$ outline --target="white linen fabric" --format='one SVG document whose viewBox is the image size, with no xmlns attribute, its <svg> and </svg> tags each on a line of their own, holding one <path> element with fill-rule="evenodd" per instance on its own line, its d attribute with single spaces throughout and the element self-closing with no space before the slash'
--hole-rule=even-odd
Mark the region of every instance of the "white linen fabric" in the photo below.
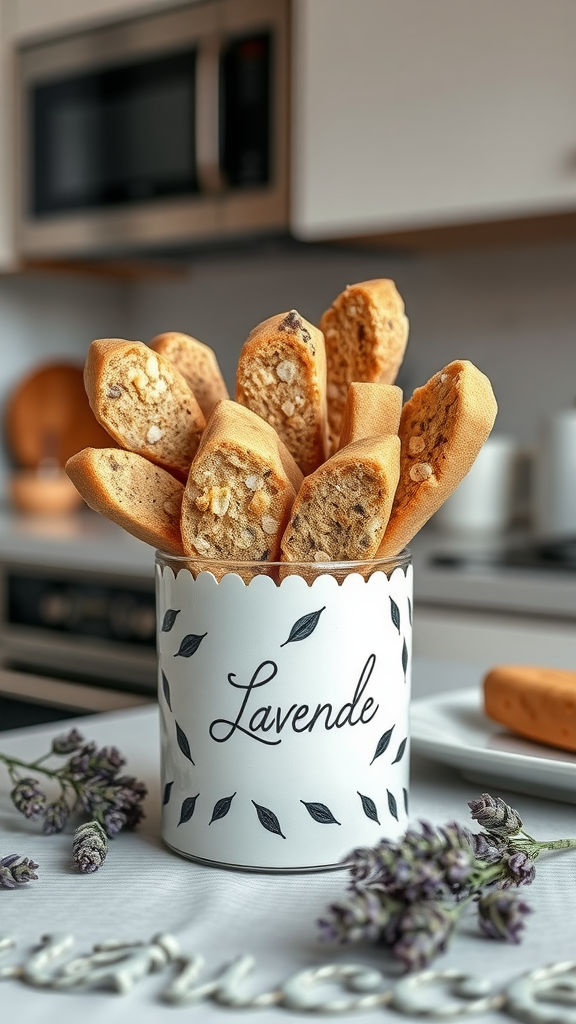
<svg viewBox="0 0 576 1024">
<path fill-rule="evenodd" d="M 147 782 L 146 819 L 136 831 L 118 836 L 111 844 L 107 861 L 96 874 L 81 876 L 71 868 L 71 828 L 64 834 L 48 837 L 16 813 L 9 799 L 10 780 L 0 764 L 0 857 L 16 851 L 39 862 L 39 879 L 16 891 L 0 890 L 0 934 L 15 936 L 19 947 L 0 961 L 0 967 L 26 959 L 43 934 L 63 932 L 75 935 L 74 955 L 87 954 L 95 943 L 111 938 L 142 941 L 164 931 L 173 934 L 185 951 L 204 954 L 207 980 L 242 953 L 252 954 L 257 962 L 253 975 L 246 981 L 246 991 L 256 994 L 272 989 L 298 971 L 328 963 L 354 963 L 377 967 L 393 977 L 397 969 L 381 949 L 370 947 L 330 947 L 319 942 L 316 921 L 328 903 L 343 897 L 346 881 L 346 871 L 280 876 L 234 872 L 192 863 L 165 849 L 160 838 L 160 798 L 157 709 L 149 707 L 1 734 L 0 751 L 22 757 L 37 757 L 46 750 L 52 736 L 76 724 L 85 736 L 103 745 L 117 745 L 128 760 L 128 771 Z M 527 970 L 576 956 L 576 850 L 543 855 L 538 862 L 536 883 L 522 892 L 533 908 L 521 946 L 514 946 L 481 938 L 472 912 L 448 951 L 435 963 L 438 968 L 452 967 L 489 978 L 499 987 Z M 139 1024 L 149 1024 L 197 1016 L 197 1020 L 229 1021 L 235 1011 L 206 1002 L 194 1007 L 175 1008 L 161 1002 L 160 995 L 175 972 L 171 967 L 146 979 L 124 997 L 106 992 L 76 993 L 35 990 L 14 979 L 1 982 L 2 1021 L 24 1024 L 67 1024 L 73 1020 L 121 1024 L 137 1015 Z M 449 770 L 420 759 L 412 759 L 411 817 L 439 823 L 455 819 L 467 821 L 467 802 L 479 791 Z M 576 835 L 575 807 L 501 791 L 501 795 L 519 809 L 529 832 L 541 839 Z M 274 1024 L 291 1018 L 284 1008 L 242 1011 L 242 1020 Z M 364 1019 L 407 1019 L 382 1009 Z M 510 1019 L 497 1012 L 476 1018 L 489 1024 Z M 337 1018 L 351 1023 L 358 1015 Z"/>
</svg>

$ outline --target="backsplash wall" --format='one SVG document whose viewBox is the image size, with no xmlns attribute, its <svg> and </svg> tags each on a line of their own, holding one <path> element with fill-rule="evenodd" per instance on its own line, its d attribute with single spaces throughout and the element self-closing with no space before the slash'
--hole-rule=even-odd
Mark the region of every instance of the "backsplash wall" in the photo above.
<svg viewBox="0 0 576 1024">
<path fill-rule="evenodd" d="M 270 248 L 260 254 L 215 256 L 194 260 L 183 275 L 172 280 L 123 283 L 97 281 L 77 276 L 33 275 L 0 278 L 0 414 L 15 382 L 36 364 L 61 357 L 83 361 L 90 339 L 100 336 L 123 336 L 147 340 L 160 331 L 183 330 L 214 346 L 231 390 L 238 353 L 251 327 L 269 315 L 294 307 L 315 323 L 337 292 L 349 282 L 380 276 L 394 277 L 405 300 L 412 331 L 400 382 L 407 393 L 452 359 L 469 358 L 492 378 L 500 407 L 496 430 L 514 435 L 522 445 L 533 445 L 542 416 L 559 407 L 573 404 L 576 394 L 576 243 L 546 246 L 415 256 L 321 247 L 287 252 Z M 5 451 L 0 454 L 0 491 L 4 488 L 8 459 Z"/>
</svg>

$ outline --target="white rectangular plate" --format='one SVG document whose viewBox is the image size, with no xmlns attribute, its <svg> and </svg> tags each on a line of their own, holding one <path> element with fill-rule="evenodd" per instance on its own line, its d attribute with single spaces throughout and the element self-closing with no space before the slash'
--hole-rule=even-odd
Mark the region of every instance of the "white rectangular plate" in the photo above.
<svg viewBox="0 0 576 1024">
<path fill-rule="evenodd" d="M 532 742 L 512 734 L 486 717 L 482 708 L 482 692 L 477 689 L 464 689 L 414 701 L 411 712 L 411 741 L 413 750 L 441 763 L 456 767 L 463 777 L 476 783 L 503 786 L 514 791 L 556 799 L 576 804 L 576 755 Z"/>
</svg>

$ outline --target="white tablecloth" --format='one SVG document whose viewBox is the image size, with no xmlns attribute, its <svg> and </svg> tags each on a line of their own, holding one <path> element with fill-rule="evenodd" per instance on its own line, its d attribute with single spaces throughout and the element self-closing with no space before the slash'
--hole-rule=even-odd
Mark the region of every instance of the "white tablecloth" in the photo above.
<svg viewBox="0 0 576 1024">
<path fill-rule="evenodd" d="M 19 944 L 15 954 L 0 960 L 0 966 L 24 958 L 45 933 L 66 932 L 74 934 L 76 954 L 87 953 L 95 942 L 111 938 L 146 940 L 160 932 L 172 932 L 185 950 L 204 953 L 208 978 L 241 953 L 252 953 L 258 964 L 246 987 L 255 993 L 272 988 L 299 970 L 328 962 L 361 963 L 394 970 L 380 949 L 368 947 L 329 947 L 318 942 L 316 921 L 328 903 L 344 895 L 346 872 L 332 872 L 301 876 L 269 876 L 231 872 L 194 864 L 171 853 L 162 844 L 159 833 L 157 710 L 152 707 L 80 719 L 77 723 L 85 736 L 104 745 L 116 744 L 128 758 L 128 770 L 149 785 L 145 822 L 134 832 L 120 835 L 112 844 L 106 864 L 94 875 L 80 876 L 70 867 L 70 834 L 43 838 L 35 824 L 26 822 L 11 806 L 7 773 L 0 764 L 0 857 L 16 851 L 39 862 L 39 879 L 17 891 L 0 890 L 0 934 L 14 934 Z M 481 938 L 472 916 L 444 956 L 435 963 L 439 967 L 454 967 L 486 975 L 500 985 L 529 969 L 576 956 L 576 850 L 541 857 L 535 884 L 523 892 L 536 912 L 528 919 L 524 941 L 518 947 Z M 62 993 L 34 990 L 15 980 L 2 982 L 0 1019 L 7 1024 L 104 1021 L 115 1024 L 136 1018 L 140 1024 L 159 1023 L 195 1014 L 197 1020 L 229 1020 L 233 1012 L 210 1003 L 179 1009 L 162 1003 L 158 997 L 170 974 L 152 975 L 126 996 L 103 993 Z M 466 802 L 477 794 L 473 787 L 448 769 L 414 757 L 412 770 L 411 809 L 414 818 L 424 817 L 436 823 L 467 818 Z M 576 815 L 574 806 L 503 792 L 523 816 L 528 831 L 543 839 L 576 835 Z M 52 736 L 72 723 L 0 734 L 0 750 L 23 757 L 42 754 Z M 241 1019 L 271 1024 L 291 1018 L 286 1010 L 275 1008 L 244 1012 Z M 402 1019 L 394 1013 L 381 1010 L 365 1019 Z M 493 1022 L 507 1019 L 493 1012 L 478 1019 Z M 359 1019 L 346 1014 L 341 1020 Z"/>
</svg>

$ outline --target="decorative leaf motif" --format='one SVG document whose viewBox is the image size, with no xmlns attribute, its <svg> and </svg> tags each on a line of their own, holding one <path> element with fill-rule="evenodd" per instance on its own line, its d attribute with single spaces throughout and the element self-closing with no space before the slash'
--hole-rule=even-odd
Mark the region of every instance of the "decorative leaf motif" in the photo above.
<svg viewBox="0 0 576 1024">
<path fill-rule="evenodd" d="M 373 757 L 370 763 L 371 764 L 386 751 L 389 745 L 393 731 L 395 727 L 394 725 L 382 735 L 379 740 Z"/>
<path fill-rule="evenodd" d="M 388 807 L 391 815 L 398 821 L 398 816 L 397 805 L 396 800 L 393 794 L 388 790 L 387 791 Z"/>
<path fill-rule="evenodd" d="M 390 597 L 391 611 L 391 616 L 393 624 L 397 629 L 400 634 L 400 611 L 398 606 L 396 602 Z"/>
<path fill-rule="evenodd" d="M 180 610 L 168 609 L 164 615 L 162 626 L 161 628 L 162 632 L 169 632 L 173 627 Z"/>
<path fill-rule="evenodd" d="M 171 702 L 171 698 L 170 687 L 169 682 L 164 672 L 162 670 L 161 674 L 162 678 L 162 687 L 165 700 L 170 711 L 172 711 Z"/>
<path fill-rule="evenodd" d="M 296 621 L 291 630 L 288 639 L 279 646 L 283 647 L 289 643 L 303 640 L 310 636 L 317 626 L 321 613 L 324 611 L 326 606 L 323 606 L 321 609 L 303 616 Z"/>
<path fill-rule="evenodd" d="M 195 796 L 185 798 L 181 806 L 180 819 L 178 823 L 178 826 L 189 821 L 192 817 L 199 794 Z"/>
<path fill-rule="evenodd" d="M 259 804 L 252 800 L 253 805 L 256 809 L 257 814 L 260 824 L 266 829 L 271 832 L 279 835 L 283 838 L 287 837 L 282 833 L 279 821 L 276 815 L 269 809 Z"/>
<path fill-rule="evenodd" d="M 174 655 L 174 657 L 180 656 L 187 658 L 191 657 L 197 650 L 207 633 L 200 635 L 189 634 L 182 639 L 179 650 Z"/>
<path fill-rule="evenodd" d="M 407 599 L 408 605 L 408 612 L 410 625 L 412 626 L 412 603 L 410 599 L 410 598 Z"/>
<path fill-rule="evenodd" d="M 325 804 L 318 802 L 306 802 L 302 800 L 300 801 L 304 805 L 313 819 L 319 823 L 324 824 L 337 823 L 339 826 L 341 823 L 337 821 L 330 810 Z"/>
<path fill-rule="evenodd" d="M 189 743 L 186 735 L 176 721 L 176 734 L 178 746 L 184 755 L 194 764 L 191 754 Z"/>
<path fill-rule="evenodd" d="M 373 800 L 369 797 L 364 795 L 357 791 L 362 803 L 363 810 L 367 817 L 379 824 L 378 814 L 376 806 Z"/>
<path fill-rule="evenodd" d="M 216 820 L 222 818 L 228 814 L 233 799 L 236 794 L 235 792 L 229 797 L 223 798 L 217 801 L 214 807 L 209 824 Z"/>
<path fill-rule="evenodd" d="M 167 805 L 170 799 L 172 787 L 173 787 L 174 781 L 171 781 L 165 785 L 164 789 L 163 800 L 163 806 Z"/>
<path fill-rule="evenodd" d="M 399 746 L 396 756 L 391 764 L 397 763 L 401 760 L 405 752 L 407 741 L 407 737 L 402 740 Z"/>
<path fill-rule="evenodd" d="M 402 657 L 402 663 L 405 679 L 406 683 L 406 674 L 408 662 L 408 651 L 405 638 L 403 642 Z"/>
<path fill-rule="evenodd" d="M 403 793 L 404 805 L 405 811 L 408 816 L 409 813 L 409 805 L 408 792 L 406 788 L 403 788 Z"/>
</svg>

